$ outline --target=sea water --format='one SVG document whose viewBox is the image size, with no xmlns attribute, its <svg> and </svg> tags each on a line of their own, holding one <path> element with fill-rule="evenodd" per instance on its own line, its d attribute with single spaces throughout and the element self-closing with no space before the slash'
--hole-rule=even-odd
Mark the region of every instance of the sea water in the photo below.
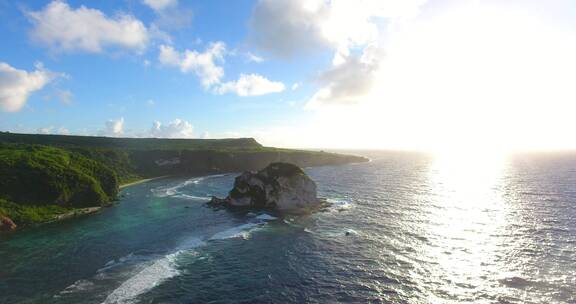
<svg viewBox="0 0 576 304">
<path fill-rule="evenodd" d="M 326 210 L 307 216 L 284 216 L 262 212 L 233 212 L 209 208 L 205 204 L 211 195 L 224 196 L 233 184 L 234 174 L 187 178 L 167 178 L 123 189 L 119 204 L 95 215 L 17 232 L 0 238 L 0 303 L 576 303 L 576 154 L 519 155 L 498 159 L 484 159 L 482 155 L 472 157 L 445 158 L 416 153 L 369 152 L 372 162 L 305 169 L 317 183 L 320 195 L 332 203 Z"/>
</svg>

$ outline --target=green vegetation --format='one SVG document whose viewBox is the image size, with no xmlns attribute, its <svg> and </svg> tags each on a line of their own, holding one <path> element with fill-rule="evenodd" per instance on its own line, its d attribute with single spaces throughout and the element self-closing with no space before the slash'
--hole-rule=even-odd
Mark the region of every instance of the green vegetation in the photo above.
<svg viewBox="0 0 576 304">
<path fill-rule="evenodd" d="M 19 226 L 23 226 L 52 221 L 58 217 L 68 213 L 75 209 L 71 208 L 66 208 L 54 205 L 40 206 L 29 206 L 16 204 L 0 198 L 0 216 L 5 216 L 13 220 Z"/>
<path fill-rule="evenodd" d="M 34 145 L 6 144 L 0 144 L 0 196 L 10 201 L 26 205 L 57 205 L 67 207 L 89 207 L 105 205 L 116 198 L 118 186 L 118 180 L 115 172 L 98 162 L 76 153 L 53 147 Z"/>
<path fill-rule="evenodd" d="M 112 149 L 135 150 L 182 150 L 186 149 L 203 150 L 231 150 L 254 149 L 263 148 L 260 144 L 252 138 L 224 139 L 170 139 L 148 138 L 121 138 L 82 136 L 56 135 L 21 134 L 5 132 L 0 132 L 0 142 L 11 143 L 18 143 L 35 144 L 64 147 L 69 148 L 77 147 L 85 149 Z"/>
<path fill-rule="evenodd" d="M 0 144 L 0 213 L 10 218 L 19 225 L 49 221 L 62 214 L 68 212 L 73 208 L 99 207 L 107 205 L 116 198 L 118 191 L 118 179 L 116 173 L 103 164 L 74 152 L 48 146 L 17 144 Z"/>
<path fill-rule="evenodd" d="M 67 214 L 81 213 L 84 208 L 107 206 L 117 198 L 119 184 L 125 184 L 142 179 L 170 175 L 198 175 L 261 169 L 274 162 L 288 162 L 304 167 L 308 166 L 329 165 L 366 161 L 361 157 L 330 153 L 263 147 L 252 138 L 232 139 L 146 139 L 76 136 L 16 134 L 0 131 L 0 214 L 9 217 L 18 225 L 45 222 L 60 218 Z"/>
</svg>

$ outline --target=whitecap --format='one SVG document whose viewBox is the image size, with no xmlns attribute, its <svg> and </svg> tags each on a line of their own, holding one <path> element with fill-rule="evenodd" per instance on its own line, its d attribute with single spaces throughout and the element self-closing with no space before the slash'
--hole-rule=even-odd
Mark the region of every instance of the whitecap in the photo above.
<svg viewBox="0 0 576 304">
<path fill-rule="evenodd" d="M 196 200 L 205 201 L 210 199 L 210 197 L 202 196 L 197 196 L 185 194 L 179 194 L 172 197 L 178 198 L 190 200 Z"/>
<path fill-rule="evenodd" d="M 195 237 L 184 240 L 176 249 L 176 251 L 161 258 L 156 260 L 150 265 L 145 267 L 140 271 L 125 281 L 117 288 L 108 295 L 103 304 L 118 304 L 133 303 L 138 296 L 152 289 L 168 279 L 180 275 L 176 263 L 177 258 L 182 254 L 190 251 L 190 250 L 204 245 L 206 243 L 198 238 Z"/>
<path fill-rule="evenodd" d="M 249 237 L 250 232 L 260 225 L 261 224 L 253 223 L 249 223 L 234 227 L 221 232 L 219 232 L 213 235 L 210 239 L 211 240 L 220 240 L 232 238 L 241 238 L 245 239 Z"/>
<path fill-rule="evenodd" d="M 162 282 L 179 274 L 179 272 L 175 265 L 175 259 L 178 253 L 172 253 L 156 261 L 151 265 L 146 267 L 135 275 L 125 281 L 117 288 L 112 292 L 108 296 L 102 304 L 118 304 L 133 303 L 136 297 L 148 291 L 158 285 Z"/>
<path fill-rule="evenodd" d="M 264 213 L 255 217 L 256 219 L 264 221 L 270 221 L 277 220 L 278 218 L 265 213 Z"/>
<path fill-rule="evenodd" d="M 189 185 L 193 184 L 197 185 L 198 184 L 206 178 L 207 177 L 197 177 L 185 181 L 174 186 L 168 187 L 164 186 L 151 189 L 151 192 L 157 197 L 167 197 L 176 195 L 181 193 L 178 190 Z"/>
<path fill-rule="evenodd" d="M 326 201 L 331 204 L 330 205 L 329 210 L 333 211 L 337 211 L 339 212 L 348 210 L 352 208 L 353 206 L 352 204 L 343 200 L 339 199 L 335 199 L 327 198 Z"/>
<path fill-rule="evenodd" d="M 358 232 L 352 229 L 346 229 L 344 233 L 344 234 L 348 236 L 351 235 L 358 235 Z"/>
<path fill-rule="evenodd" d="M 79 292 L 89 290 L 95 285 L 92 281 L 82 279 L 75 282 L 69 286 L 64 289 L 64 290 L 59 293 L 62 294 L 66 294 Z"/>
</svg>

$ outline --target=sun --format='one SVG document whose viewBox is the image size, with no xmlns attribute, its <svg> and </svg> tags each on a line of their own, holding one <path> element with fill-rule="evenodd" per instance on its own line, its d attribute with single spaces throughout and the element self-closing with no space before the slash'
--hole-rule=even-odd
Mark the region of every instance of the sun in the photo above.
<svg viewBox="0 0 576 304">
<path fill-rule="evenodd" d="M 417 18 L 390 35 L 373 90 L 358 103 L 321 111 L 312 127 L 318 130 L 310 135 L 321 139 L 322 146 L 337 147 L 343 144 L 342 138 L 349 138 L 348 142 L 359 148 L 375 148 L 424 150 L 448 154 L 456 152 L 486 154 L 503 154 L 518 150 L 573 149 L 576 145 L 572 132 L 576 126 L 576 121 L 571 117 L 576 111 L 576 90 L 571 82 L 576 75 L 576 35 L 554 26 L 553 22 L 540 16 L 495 5 L 472 4 L 455 7 L 433 15 Z"/>
</svg>

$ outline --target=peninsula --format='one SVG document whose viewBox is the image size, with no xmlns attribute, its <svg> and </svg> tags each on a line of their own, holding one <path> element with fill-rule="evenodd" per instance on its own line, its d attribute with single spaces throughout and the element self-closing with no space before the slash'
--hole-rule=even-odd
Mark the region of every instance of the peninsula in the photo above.
<svg viewBox="0 0 576 304">
<path fill-rule="evenodd" d="M 303 167 L 343 164 L 368 161 L 363 157 L 324 152 L 264 147 L 252 138 L 224 139 L 169 139 L 147 138 L 121 138 L 78 136 L 17 134 L 0 131 L 0 230 L 12 230 L 17 226 L 24 226 L 53 221 L 83 214 L 92 213 L 102 207 L 111 205 L 117 198 L 120 186 L 141 180 L 166 176 L 195 176 L 219 173 L 257 170 L 275 162 L 288 162 Z"/>
</svg>

